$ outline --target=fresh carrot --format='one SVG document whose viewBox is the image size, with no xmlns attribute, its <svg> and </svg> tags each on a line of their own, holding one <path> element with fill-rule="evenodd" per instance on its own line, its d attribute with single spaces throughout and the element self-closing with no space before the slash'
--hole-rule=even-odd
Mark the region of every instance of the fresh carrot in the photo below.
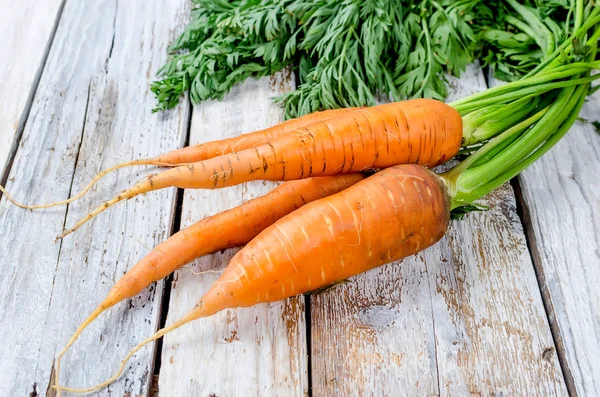
<svg viewBox="0 0 600 397">
<path fill-rule="evenodd" d="M 121 363 L 118 372 L 105 382 L 88 389 L 63 388 L 59 386 L 59 364 L 57 360 L 55 386 L 59 390 L 74 392 L 90 392 L 105 386 L 119 377 L 130 357 L 143 346 L 195 319 L 210 316 L 225 309 L 251 306 L 259 303 L 272 302 L 314 290 L 373 268 L 415 253 L 437 242 L 445 233 L 449 223 L 450 201 L 446 187 L 440 178 L 426 168 L 416 165 L 399 165 L 381 171 L 336 194 L 314 201 L 285 216 L 264 230 L 235 255 L 220 277 L 187 315 L 145 340 L 133 349 Z"/>
<path fill-rule="evenodd" d="M 208 142 L 175 150 L 155 158 L 156 164 L 167 164 L 174 165 L 191 163 L 201 161 L 222 155 L 248 149 L 263 144 L 279 137 L 290 133 L 313 123 L 346 114 L 357 108 L 343 108 L 341 109 L 334 109 L 308 114 L 295 119 L 291 119 L 269 128 L 221 140 Z"/>
<path fill-rule="evenodd" d="M 147 177 L 90 212 L 57 238 L 63 238 L 112 205 L 144 193 L 168 187 L 212 189 L 235 185 L 253 180 L 291 180 L 384 168 L 399 164 L 413 163 L 431 167 L 441 164 L 454 156 L 460 147 L 462 139 L 462 121 L 458 112 L 451 107 L 439 101 L 428 99 L 416 99 L 360 109 L 335 117 L 316 122 L 252 148 L 215 157 L 207 160 L 173 168 Z"/>
<path fill-rule="evenodd" d="M 355 110 L 355 108 L 345 108 L 343 109 L 334 109 L 308 114 L 295 119 L 288 120 L 272 127 L 226 139 L 213 141 L 177 149 L 153 158 L 139 159 L 121 163 L 108 168 L 97 174 L 84 189 L 74 196 L 68 199 L 51 203 L 35 205 L 26 205 L 19 202 L 12 197 L 1 184 L 0 190 L 13 205 L 26 209 L 41 209 L 70 203 L 80 198 L 86 193 L 103 177 L 113 171 L 123 168 L 136 165 L 149 165 L 161 167 L 172 167 L 189 163 L 201 161 L 225 154 L 254 147 L 313 123 L 319 121 L 338 116 Z"/>
<path fill-rule="evenodd" d="M 118 280 L 105 298 L 92 313 L 78 328 L 60 355 L 59 359 L 80 335 L 83 330 L 103 312 L 118 303 L 139 293 L 151 283 L 161 279 L 194 259 L 213 252 L 245 244 L 266 228 L 281 218 L 308 203 L 337 193 L 364 179 L 364 174 L 357 173 L 336 176 L 312 178 L 284 183 L 265 195 L 248 201 L 236 207 L 206 218 L 178 232 L 157 246 Z"/>
</svg>

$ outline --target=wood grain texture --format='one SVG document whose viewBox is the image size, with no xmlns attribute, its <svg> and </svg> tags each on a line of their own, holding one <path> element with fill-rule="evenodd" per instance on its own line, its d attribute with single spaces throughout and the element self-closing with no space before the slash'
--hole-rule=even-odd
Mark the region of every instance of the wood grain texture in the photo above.
<svg viewBox="0 0 600 397">
<path fill-rule="evenodd" d="M 598 179 L 600 172 L 600 141 L 598 133 L 591 123 L 576 122 L 564 138 L 552 149 L 519 176 L 525 215 L 525 224 L 540 283 L 558 344 L 562 351 L 567 378 L 572 390 L 580 396 L 600 395 L 600 259 L 600 186 Z M 590 121 L 600 121 L 600 92 L 588 99 L 580 116 Z"/>
<path fill-rule="evenodd" d="M 99 0 L 92 2 L 67 1 L 10 175 L 8 188 L 18 200 L 42 202 L 61 200 L 82 188 L 101 168 L 132 158 L 152 156 L 183 145 L 188 119 L 187 105 L 165 114 L 150 114 L 155 101 L 148 87 L 156 70 L 166 58 L 166 46 L 187 19 L 189 5 L 186 0 L 123 1 Z M 135 177 L 134 170 L 124 170 L 103 180 L 94 193 L 68 207 L 32 212 L 13 207 L 3 199 L 0 203 L 0 292 L 1 340 L 9 347 L 0 351 L 0 395 L 13 396 L 44 394 L 48 389 L 55 356 L 78 325 L 100 301 L 115 280 L 148 250 L 169 234 L 175 193 L 173 189 L 132 200 L 111 210 L 60 243 L 54 244 L 54 238 L 62 229 L 64 223 L 71 224 L 101 199 L 110 196 Z M 88 386 L 104 379 L 116 369 L 119 360 L 132 346 L 157 328 L 157 321 L 162 287 L 159 283 L 140 295 L 117 306 L 86 331 L 63 362 L 62 383 L 74 387 Z M 148 347 L 138 355 L 119 382 L 95 395 L 138 395 L 147 393 L 153 365 L 153 351 Z"/>
<path fill-rule="evenodd" d="M 553 342 L 521 224 L 516 212 L 514 196 L 509 186 L 505 186 L 484 201 L 492 207 L 489 212 L 472 214 L 460 222 L 453 222 L 445 238 L 436 245 L 417 255 L 376 269 L 356 277 L 323 293 L 311 296 L 312 370 L 313 396 L 362 395 L 384 396 L 413 395 L 566 395 L 566 390 L 558 361 L 554 352 Z M 485 88 L 483 76 L 479 67 L 471 66 L 459 81 L 450 80 L 451 100 Z"/>
<path fill-rule="evenodd" d="M 304 303 L 303 297 L 296 297 L 281 302 L 222 312 L 211 317 L 197 320 L 165 336 L 162 353 L 162 362 L 159 379 L 159 396 L 302 396 L 308 394 L 306 337 Z M 205 102 L 194 109 L 190 140 L 191 144 L 228 137 L 264 128 L 282 121 L 282 108 L 272 103 L 272 97 L 293 89 L 293 76 L 283 73 L 270 78 L 248 81 L 237 87 L 221 102 L 213 101 Z M 217 278 L 218 274 L 193 274 L 208 269 L 223 269 L 236 251 L 232 249 L 196 260 L 191 268 L 185 268 L 176 272 L 172 286 L 167 323 L 169 324 L 188 312 Z M 185 190 L 182 217 L 182 228 L 204 217 L 240 204 L 244 201 L 264 194 L 274 187 L 275 183 L 256 182 L 214 191 L 198 190 Z"/>
<path fill-rule="evenodd" d="M 12 154 L 16 148 L 16 141 L 23 129 L 29 110 L 32 97 L 35 91 L 54 32 L 61 9 L 64 0 L 48 0 L 41 2 L 33 0 L 14 1 L 8 0 L 0 0 L 0 143 L 0 180 L 4 174 Z"/>
</svg>

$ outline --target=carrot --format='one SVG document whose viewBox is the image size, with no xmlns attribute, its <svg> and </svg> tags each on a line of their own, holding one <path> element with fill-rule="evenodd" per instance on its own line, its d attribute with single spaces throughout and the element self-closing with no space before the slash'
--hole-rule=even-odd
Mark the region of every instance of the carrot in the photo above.
<svg viewBox="0 0 600 397">
<path fill-rule="evenodd" d="M 80 198 L 92 188 L 102 177 L 115 170 L 136 165 L 151 165 L 161 167 L 171 167 L 193 162 L 197 162 L 221 155 L 250 148 L 291 132 L 314 122 L 341 115 L 356 109 L 357 108 L 347 108 L 343 109 L 335 109 L 312 113 L 298 118 L 289 120 L 269 128 L 221 140 L 213 141 L 177 149 L 153 158 L 139 159 L 121 163 L 108 168 L 97 174 L 84 189 L 74 196 L 68 199 L 51 203 L 35 205 L 26 205 L 19 202 L 12 197 L 1 184 L 0 190 L 13 205 L 26 209 L 41 209 L 70 203 Z"/>
<path fill-rule="evenodd" d="M 399 164 L 413 163 L 433 167 L 446 161 L 456 154 L 462 142 L 462 121 L 457 111 L 442 102 L 429 99 L 416 99 L 360 109 L 335 117 L 323 120 L 298 129 L 294 132 L 248 149 L 181 166 L 146 177 L 129 189 L 123 191 L 111 200 L 105 202 L 78 221 L 73 228 L 67 230 L 57 238 L 63 238 L 112 205 L 144 193 L 168 187 L 211 189 L 235 185 L 253 180 L 290 180 L 383 168 Z"/>
<path fill-rule="evenodd" d="M 263 230 L 284 216 L 310 202 L 335 194 L 364 179 L 364 174 L 348 174 L 328 177 L 311 178 L 303 180 L 286 182 L 265 195 L 248 201 L 234 208 L 206 218 L 178 232 L 157 246 L 118 280 L 105 298 L 92 313 L 78 328 L 58 357 L 56 368 L 59 368 L 60 359 L 87 326 L 106 310 L 123 300 L 138 294 L 151 283 L 161 279 L 194 259 L 219 250 L 246 244 Z"/>
<path fill-rule="evenodd" d="M 259 303 L 272 302 L 317 289 L 381 265 L 415 253 L 437 242 L 445 233 L 449 223 L 451 202 L 446 187 L 440 178 L 426 168 L 416 165 L 399 165 L 381 171 L 341 192 L 305 205 L 269 226 L 235 255 L 220 277 L 187 315 L 142 342 L 129 352 L 121 363 L 117 373 L 105 382 L 88 389 L 61 388 L 57 374 L 55 388 L 72 392 L 91 392 L 109 384 L 120 376 L 128 360 L 142 347 L 169 332 L 195 319 L 210 316 L 225 309 L 251 306 Z"/>
<path fill-rule="evenodd" d="M 255 147 L 287 134 L 318 121 L 320 121 L 346 114 L 357 108 L 343 108 L 341 109 L 334 109 L 308 114 L 295 119 L 291 119 L 269 128 L 221 140 L 208 142 L 175 150 L 160 156 L 155 159 L 156 163 L 174 165 L 191 163 L 201 161 L 222 155 Z"/>
</svg>

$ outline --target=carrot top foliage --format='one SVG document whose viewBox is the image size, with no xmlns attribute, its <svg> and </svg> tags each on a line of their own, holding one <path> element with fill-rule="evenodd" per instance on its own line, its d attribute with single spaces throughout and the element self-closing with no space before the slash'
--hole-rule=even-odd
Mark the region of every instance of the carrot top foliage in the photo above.
<svg viewBox="0 0 600 397">
<path fill-rule="evenodd" d="M 453 200 L 453 208 L 459 210 L 457 215 L 473 210 L 473 203 L 515 176 L 534 162 L 550 149 L 565 135 L 576 120 L 587 96 L 600 86 L 591 84 L 600 78 L 600 74 L 594 74 L 600 67 L 598 44 L 600 37 L 600 5 L 589 7 L 579 0 L 574 10 L 576 21 L 572 34 L 565 40 L 548 46 L 550 53 L 526 75 L 518 80 L 501 86 L 491 88 L 449 104 L 460 113 L 463 121 L 463 154 L 472 149 L 472 153 L 454 168 L 442 175 L 448 186 Z"/>
<path fill-rule="evenodd" d="M 492 66 L 500 78 L 512 80 L 525 74 L 555 49 L 555 44 L 565 39 L 580 16 L 574 9 L 574 0 L 527 0 L 523 5 L 514 0 L 492 1 L 472 0 L 423 0 L 419 2 L 383 0 L 323 0 L 317 1 L 295 0 L 193 0 L 194 4 L 189 24 L 184 31 L 170 46 L 171 57 L 161 70 L 161 80 L 151 84 L 158 101 L 157 110 L 169 109 L 177 105 L 182 94 L 189 91 L 192 103 L 196 104 L 207 99 L 220 99 L 236 84 L 250 77 L 267 76 L 286 67 L 293 67 L 301 81 L 296 90 L 278 99 L 284 103 L 287 119 L 323 109 L 375 105 L 375 96 L 383 94 L 395 101 L 418 97 L 444 99 L 446 92 L 444 72 L 459 75 L 467 64 L 478 58 Z"/>
</svg>

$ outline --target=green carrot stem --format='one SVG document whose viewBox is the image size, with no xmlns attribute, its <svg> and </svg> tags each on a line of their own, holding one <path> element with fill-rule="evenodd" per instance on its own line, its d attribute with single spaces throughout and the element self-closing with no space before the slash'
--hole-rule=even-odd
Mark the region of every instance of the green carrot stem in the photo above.
<svg viewBox="0 0 600 397">
<path fill-rule="evenodd" d="M 515 17 L 507 17 L 507 21 L 512 24 L 521 29 L 532 37 L 546 55 L 550 55 L 554 49 L 555 45 L 554 40 L 554 36 L 544 23 L 528 8 L 520 4 L 514 0 L 506 0 L 521 16 L 528 24 L 521 23 Z"/>
<path fill-rule="evenodd" d="M 583 20 L 584 10 L 584 1 L 582 0 L 577 0 L 576 7 L 576 12 L 575 16 L 574 29 L 577 30 L 581 25 Z"/>
<path fill-rule="evenodd" d="M 457 109 L 469 109 L 469 105 L 473 105 L 484 99 L 495 98 L 502 94 L 513 92 L 518 89 L 528 87 L 538 87 L 550 81 L 572 77 L 600 67 L 600 61 L 592 62 L 579 62 L 557 67 L 550 70 L 528 78 L 526 78 L 500 86 L 494 87 L 453 102 L 449 104 Z"/>
<path fill-rule="evenodd" d="M 568 104 L 574 89 L 570 88 L 563 91 L 557 100 L 540 120 L 536 126 L 520 137 L 516 143 L 503 151 L 496 156 L 489 162 L 484 165 L 466 171 L 462 176 L 465 185 L 469 186 L 480 183 L 483 179 L 493 177 L 500 175 L 510 167 L 514 162 L 518 161 L 528 154 L 531 150 L 535 149 L 546 136 L 551 133 L 553 127 L 557 125 L 562 113 L 568 108 Z"/>
<path fill-rule="evenodd" d="M 527 119 L 515 125 L 493 139 L 474 153 L 465 160 L 453 168 L 441 175 L 453 185 L 455 184 L 459 177 L 463 174 L 475 163 L 481 158 L 482 158 L 497 146 L 528 129 L 532 125 L 542 118 L 548 112 L 548 107 L 542 109 Z"/>
<path fill-rule="evenodd" d="M 508 101 L 517 100 L 527 94 L 543 94 L 555 89 L 571 87 L 591 82 L 600 78 L 600 75 L 596 75 L 587 77 L 557 82 L 542 84 L 536 86 L 524 88 L 503 94 L 461 105 L 449 104 L 452 106 L 462 114 L 476 109 L 495 104 L 495 103 Z M 509 86 L 507 84 L 501 87 Z"/>
<path fill-rule="evenodd" d="M 493 88 L 452 103 L 464 119 L 465 146 L 472 148 L 479 141 L 486 141 L 475 152 L 442 176 L 449 187 L 453 208 L 472 203 L 515 176 L 545 153 L 564 136 L 577 118 L 592 82 L 600 78 L 600 74 L 591 75 L 591 71 L 600 68 L 600 62 L 596 60 L 598 40 L 600 36 L 600 6 L 586 8 L 581 0 L 577 0 L 574 10 L 575 25 L 573 35 L 564 42 L 533 71 L 521 80 Z M 527 21 L 529 28 L 536 33 L 535 20 L 531 21 L 521 14 Z M 522 7 L 513 0 L 506 0 L 516 9 Z M 570 62 L 571 59 L 578 59 L 583 56 L 587 58 L 585 62 Z M 583 41 L 584 45 L 575 46 L 574 38 Z"/>
<path fill-rule="evenodd" d="M 551 55 L 547 57 L 535 68 L 523 77 L 527 78 L 535 75 L 542 70 L 553 64 L 556 65 L 557 57 L 562 53 L 569 51 L 571 48 L 573 39 L 583 37 L 587 32 L 590 29 L 600 22 L 600 5 L 596 5 L 586 20 L 579 28 L 574 30 L 574 32 L 569 39 L 565 40 Z"/>
<path fill-rule="evenodd" d="M 524 159 L 516 164 L 501 175 L 490 181 L 476 188 L 471 191 L 471 197 L 462 199 L 466 201 L 473 201 L 488 194 L 509 180 L 513 178 L 537 160 L 557 143 L 568 131 L 577 119 L 580 111 L 584 103 L 588 86 L 585 85 L 577 88 L 578 92 L 573 97 L 579 97 L 575 105 L 559 129 L 534 152 Z"/>
<path fill-rule="evenodd" d="M 464 140 L 464 144 L 468 145 L 490 139 L 510 127 L 517 123 L 529 114 L 533 110 L 537 107 L 540 101 L 539 96 L 528 96 L 516 101 L 514 103 L 503 106 L 482 116 L 475 122 L 479 125 L 470 132 L 465 132 Z"/>
</svg>

